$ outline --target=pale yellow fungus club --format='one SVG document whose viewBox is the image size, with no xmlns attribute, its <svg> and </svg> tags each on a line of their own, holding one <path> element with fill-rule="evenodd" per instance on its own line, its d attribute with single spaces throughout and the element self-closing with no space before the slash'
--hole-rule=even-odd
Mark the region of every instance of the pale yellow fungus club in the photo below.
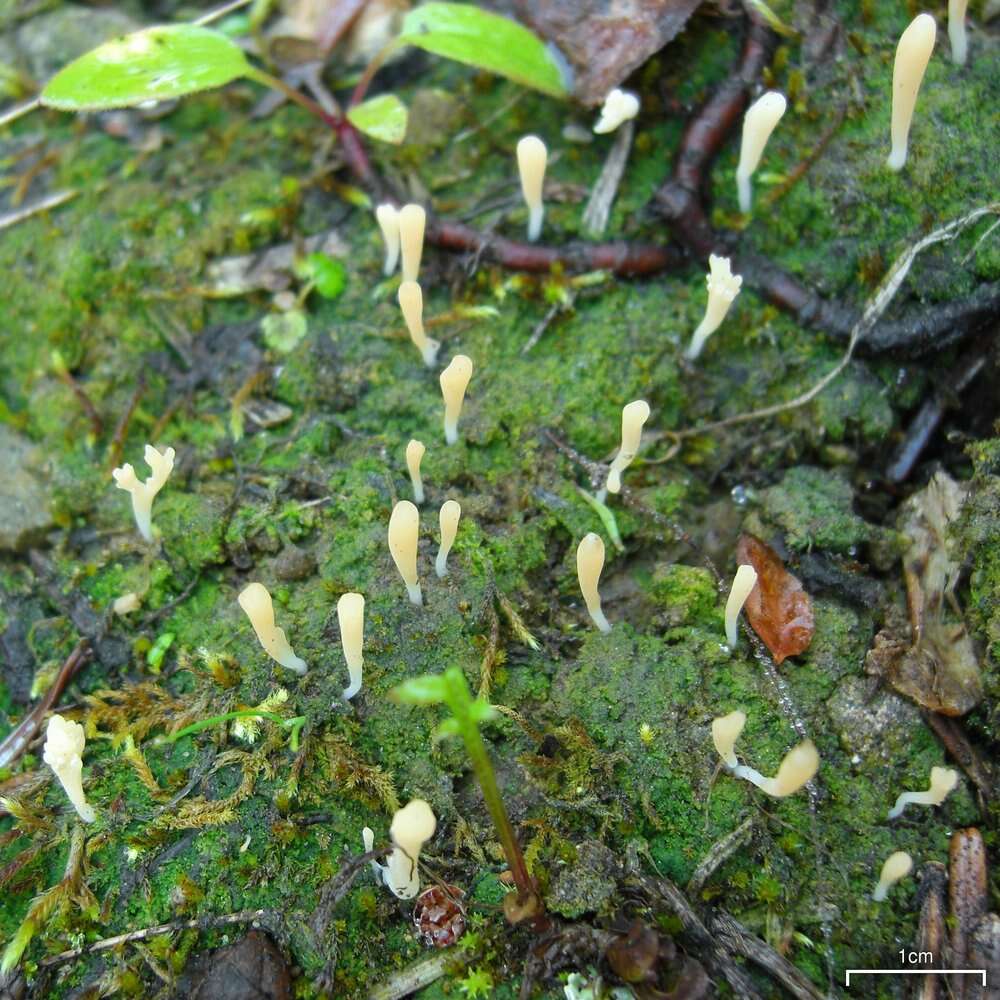
<svg viewBox="0 0 1000 1000">
<path fill-rule="evenodd" d="M 772 797 L 783 798 L 795 793 L 807 784 L 817 773 L 820 761 L 815 745 L 808 739 L 793 747 L 784 757 L 775 776 L 770 779 L 751 767 L 737 763 L 733 747 L 745 724 L 745 718 L 742 712 L 734 712 L 713 722 L 713 741 L 728 770 L 732 775 L 750 782 Z"/>
<path fill-rule="evenodd" d="M 457 501 L 449 499 L 442 506 L 439 513 L 440 539 L 440 545 L 435 564 L 436 573 L 439 578 L 445 578 L 448 574 L 447 559 L 456 537 L 461 515 L 461 506 Z"/>
<path fill-rule="evenodd" d="M 385 248 L 384 273 L 387 277 L 392 275 L 398 264 L 400 253 L 400 242 L 399 213 L 395 206 L 390 203 L 385 203 L 377 206 L 375 214 L 382 235 Z"/>
<path fill-rule="evenodd" d="M 706 279 L 708 294 L 708 300 L 704 317 L 694 333 L 686 354 L 687 360 L 695 360 L 700 354 L 706 341 L 719 327 L 725 318 L 742 285 L 742 277 L 731 272 L 730 259 L 712 254 L 709 259 L 710 272 Z"/>
<path fill-rule="evenodd" d="M 595 533 L 588 533 L 579 543 L 577 551 L 577 566 L 579 585 L 591 618 L 599 630 L 606 633 L 611 631 L 611 626 L 603 612 L 598 587 L 605 560 L 605 546 L 602 538 Z"/>
<path fill-rule="evenodd" d="M 403 580 L 411 603 L 418 606 L 422 605 L 423 600 L 417 572 L 417 555 L 419 531 L 419 513 L 415 505 L 409 501 L 403 500 L 396 504 L 390 517 L 388 532 L 388 542 L 391 555 L 399 573 Z"/>
<path fill-rule="evenodd" d="M 751 105 L 744 116 L 740 157 L 736 175 L 740 212 L 749 213 L 752 206 L 752 196 L 751 177 L 758 167 L 768 140 L 786 110 L 787 102 L 783 94 L 776 91 L 769 91 Z"/>
<path fill-rule="evenodd" d="M 405 323 L 412 342 L 420 351 L 425 365 L 430 368 L 435 365 L 440 344 L 426 335 L 423 320 L 423 298 L 421 286 L 415 281 L 403 281 L 398 288 L 398 300 Z"/>
<path fill-rule="evenodd" d="M 439 377 L 445 409 L 444 418 L 444 431 L 446 443 L 455 444 L 458 440 L 458 423 L 462 410 L 466 391 L 473 372 L 473 363 L 466 355 L 456 355 Z"/>
<path fill-rule="evenodd" d="M 138 609 L 141 605 L 141 600 L 140 595 L 134 592 L 129 592 L 118 597 L 112 604 L 112 609 L 115 614 L 119 616 L 123 616 L 131 613 Z"/>
<path fill-rule="evenodd" d="M 715 747 L 724 764 L 731 770 L 739 766 L 735 753 L 734 746 L 745 726 L 747 716 L 742 711 L 736 710 L 724 716 L 715 718 L 712 723 L 712 736 Z"/>
<path fill-rule="evenodd" d="M 418 865 L 420 853 L 424 845 L 433 835 L 436 829 L 436 818 L 429 804 L 422 799 L 414 799 L 395 813 L 390 828 L 390 834 L 394 846 L 384 870 L 384 882 L 399 899 L 412 899 L 420 889 Z"/>
<path fill-rule="evenodd" d="M 354 697 L 361 689 L 363 672 L 363 647 L 365 598 L 360 593 L 345 593 L 338 599 L 337 612 L 344 655 L 349 674 L 349 686 L 343 690 L 343 697 L 346 702 Z"/>
<path fill-rule="evenodd" d="M 642 429 L 650 414 L 649 404 L 642 400 L 635 400 L 624 407 L 622 413 L 621 438 L 621 446 L 610 467 L 606 483 L 606 491 L 617 495 L 621 490 L 621 474 L 631 464 L 638 452 L 641 441 Z"/>
<path fill-rule="evenodd" d="M 426 450 L 425 445 L 417 439 L 411 439 L 407 445 L 405 455 L 407 467 L 410 478 L 414 496 L 414 502 L 421 505 L 424 501 L 425 495 L 421 472 L 421 463 Z"/>
<path fill-rule="evenodd" d="M 891 151 L 887 161 L 888 167 L 895 171 L 902 170 L 907 158 L 909 133 L 920 86 L 935 44 L 936 36 L 936 24 L 931 14 L 923 13 L 916 17 L 904 31 L 897 46 L 893 71 L 891 133 Z"/>
<path fill-rule="evenodd" d="M 139 481 L 132 465 L 128 463 L 111 471 L 117 487 L 131 493 L 134 518 L 139 532 L 147 542 L 153 542 L 152 521 L 152 502 L 169 477 L 174 466 L 175 452 L 170 446 L 161 453 L 151 445 L 146 445 L 143 458 L 151 471 L 149 478 L 144 482 Z"/>
<path fill-rule="evenodd" d="M 537 136 L 529 135 L 519 140 L 516 151 L 520 182 L 524 200 L 529 211 L 528 231 L 527 235 L 530 242 L 537 241 L 541 233 L 544 216 L 543 188 L 547 159 L 547 149 L 543 141 Z"/>
<path fill-rule="evenodd" d="M 284 630 L 276 625 L 272 599 L 264 585 L 258 582 L 251 582 L 238 596 L 238 603 L 249 619 L 260 644 L 267 654 L 282 666 L 304 676 L 307 670 L 307 663 L 296 655 L 286 637 Z"/>
<path fill-rule="evenodd" d="M 948 32 L 953 62 L 961 66 L 966 64 L 968 48 L 966 22 L 966 16 L 968 0 L 949 0 L 948 7 Z"/>
<path fill-rule="evenodd" d="M 601 108 L 600 116 L 593 128 L 595 134 L 607 134 L 613 132 L 624 122 L 635 118 L 640 108 L 640 101 L 635 93 L 616 88 L 608 93 Z"/>
<path fill-rule="evenodd" d="M 936 766 L 931 769 L 929 788 L 922 792 L 905 792 L 899 795 L 895 804 L 888 814 L 888 819 L 894 819 L 901 815 L 907 806 L 913 804 L 936 806 L 941 804 L 957 785 L 959 776 L 957 770 Z"/>
<path fill-rule="evenodd" d="M 727 644 L 731 650 L 736 647 L 738 639 L 737 627 L 739 615 L 745 603 L 757 582 L 757 573 L 750 564 L 742 564 L 737 569 L 728 598 L 725 610 L 725 629 Z"/>
<path fill-rule="evenodd" d="M 896 883 L 909 874 L 912 869 L 912 857 L 906 851 L 896 851 L 888 857 L 882 867 L 879 880 L 873 894 L 873 900 L 879 902 L 884 901 L 887 897 L 889 889 Z"/>
<path fill-rule="evenodd" d="M 415 204 L 407 204 L 399 211 L 398 216 L 403 281 L 418 282 L 426 222 L 426 212 L 422 206 Z"/>
<path fill-rule="evenodd" d="M 85 736 L 83 726 L 55 714 L 48 721 L 42 759 L 52 769 L 81 820 L 86 823 L 92 823 L 96 817 L 94 809 L 87 803 L 82 782 L 82 756 L 85 746 Z"/>
</svg>

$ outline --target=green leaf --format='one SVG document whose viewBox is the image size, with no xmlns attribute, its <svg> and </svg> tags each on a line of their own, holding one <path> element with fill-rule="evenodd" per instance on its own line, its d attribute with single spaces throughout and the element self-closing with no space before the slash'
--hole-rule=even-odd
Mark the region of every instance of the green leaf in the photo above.
<svg viewBox="0 0 1000 1000">
<path fill-rule="evenodd" d="M 389 692 L 393 700 L 403 703 L 420 704 L 435 704 L 444 701 L 448 690 L 444 677 L 440 675 L 424 675 L 409 679 Z"/>
<path fill-rule="evenodd" d="M 439 55 L 498 74 L 528 87 L 556 97 L 567 97 L 568 89 L 564 74 L 553 55 L 540 39 L 526 28 L 509 19 L 466 4 L 431 2 L 415 8 L 406 15 L 400 41 Z"/>
<path fill-rule="evenodd" d="M 261 326 L 265 342 L 270 349 L 282 354 L 291 352 L 305 336 L 308 331 L 308 325 L 306 317 L 303 313 L 297 310 L 291 310 L 287 312 L 266 315 L 261 322 Z"/>
<path fill-rule="evenodd" d="M 240 48 L 222 33 L 193 23 L 148 28 L 107 42 L 72 62 L 55 75 L 42 90 L 40 100 L 43 105 L 70 111 L 89 111 L 137 105 L 146 102 L 176 98 L 193 92 L 222 86 L 253 71 Z"/>
<path fill-rule="evenodd" d="M 306 256 L 298 269 L 302 278 L 313 283 L 319 294 L 328 299 L 335 299 L 342 293 L 346 285 L 347 273 L 345 266 L 341 261 L 319 251 Z"/>
<path fill-rule="evenodd" d="M 469 712 L 470 717 L 474 722 L 479 723 L 489 721 L 498 717 L 496 709 L 488 702 L 481 698 L 477 698 L 470 707 Z"/>
<path fill-rule="evenodd" d="M 401 144 L 406 134 L 408 119 L 408 109 L 394 94 L 385 94 L 365 101 L 349 109 L 347 116 L 350 122 L 361 132 L 380 141 L 395 144 Z"/>
<path fill-rule="evenodd" d="M 432 732 L 432 742 L 436 743 L 447 737 L 457 736 L 461 734 L 461 729 L 458 720 L 453 717 L 448 717 L 436 726 Z"/>
</svg>

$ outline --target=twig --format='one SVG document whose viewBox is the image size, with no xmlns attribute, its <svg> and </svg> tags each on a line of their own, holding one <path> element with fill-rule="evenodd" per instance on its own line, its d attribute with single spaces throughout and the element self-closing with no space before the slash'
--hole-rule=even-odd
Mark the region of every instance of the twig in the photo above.
<svg viewBox="0 0 1000 1000">
<path fill-rule="evenodd" d="M 206 25 L 218 20 L 241 8 L 250 4 L 254 0 L 229 0 L 231 1 L 201 16 L 193 21 L 194 25 Z"/>
<path fill-rule="evenodd" d="M 624 123 L 617 131 L 614 142 L 607 156 L 600 175 L 593 188 L 582 218 L 584 228 L 592 237 L 601 237 L 606 230 L 611 208 L 617 194 L 628 160 L 634 136 L 634 122 L 630 120 Z"/>
<path fill-rule="evenodd" d="M 153 610 L 143 617 L 142 626 L 146 628 L 158 621 L 187 599 L 200 581 L 202 573 L 200 569 L 194 574 L 192 579 L 177 596 L 159 608 Z"/>
<path fill-rule="evenodd" d="M 734 830 L 715 843 L 695 869 L 686 887 L 687 894 L 693 896 L 697 895 L 714 872 L 742 846 L 753 832 L 755 817 L 751 815 Z"/>
<path fill-rule="evenodd" d="M 62 205 L 74 198 L 79 193 L 72 189 L 66 189 L 46 196 L 39 200 L 12 212 L 7 213 L 0 217 L 0 230 L 6 229 L 18 224 L 34 216 Z M 4 125 L 4 119 L 0 118 L 0 126 Z"/>
<path fill-rule="evenodd" d="M 557 302 L 552 305 L 533 330 L 531 335 L 522 348 L 520 353 L 524 355 L 530 352 L 547 330 L 555 318 L 564 308 L 562 302 Z"/>
<path fill-rule="evenodd" d="M 145 390 L 145 380 L 141 377 L 116 427 L 111 442 L 108 448 L 108 468 L 116 468 L 121 460 L 125 440 L 132 417 Z"/>
<path fill-rule="evenodd" d="M 461 952 L 456 946 L 440 950 L 434 955 L 393 974 L 388 981 L 373 988 L 368 995 L 369 1000 L 399 1000 L 412 994 L 441 978 L 456 962 L 463 963 L 463 956 L 467 957 L 469 953 Z"/>
</svg>

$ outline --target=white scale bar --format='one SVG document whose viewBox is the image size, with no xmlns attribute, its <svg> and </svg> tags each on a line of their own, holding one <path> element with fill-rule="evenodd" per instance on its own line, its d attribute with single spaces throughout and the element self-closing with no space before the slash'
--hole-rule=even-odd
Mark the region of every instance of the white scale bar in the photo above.
<svg viewBox="0 0 1000 1000">
<path fill-rule="evenodd" d="M 966 974 L 978 975 L 982 977 L 982 985 L 986 987 L 986 969 L 928 969 L 852 969 L 846 970 L 845 986 L 851 986 L 851 975 L 900 975 L 913 974 L 926 975 L 935 974 L 939 975 Z"/>
</svg>

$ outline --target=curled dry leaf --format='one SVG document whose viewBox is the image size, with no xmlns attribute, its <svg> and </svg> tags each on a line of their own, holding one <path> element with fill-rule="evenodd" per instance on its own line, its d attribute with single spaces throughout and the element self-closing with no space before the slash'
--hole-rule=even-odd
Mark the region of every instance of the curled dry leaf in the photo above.
<svg viewBox="0 0 1000 1000">
<path fill-rule="evenodd" d="M 800 654 L 808 648 L 814 632 L 814 620 L 811 601 L 798 578 L 787 571 L 781 559 L 770 546 L 751 535 L 741 535 L 736 548 L 737 563 L 752 565 L 758 576 L 757 583 L 743 607 L 750 625 L 765 644 L 778 664 L 788 657 Z"/>
</svg>

